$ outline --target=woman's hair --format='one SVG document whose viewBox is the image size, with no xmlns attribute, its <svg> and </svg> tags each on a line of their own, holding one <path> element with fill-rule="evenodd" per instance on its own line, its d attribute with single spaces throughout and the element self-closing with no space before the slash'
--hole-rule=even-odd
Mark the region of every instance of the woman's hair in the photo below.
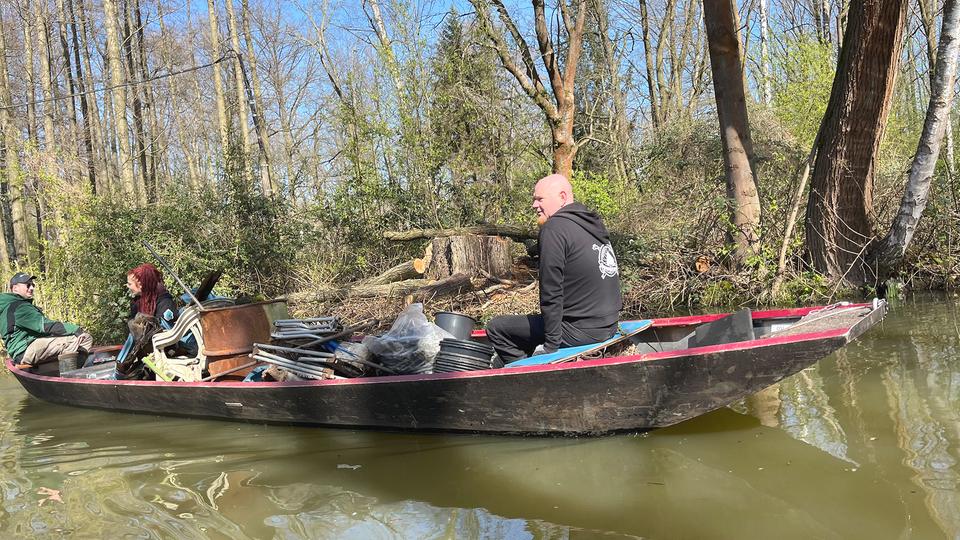
<svg viewBox="0 0 960 540">
<path fill-rule="evenodd" d="M 156 267 L 148 263 L 144 263 L 129 271 L 127 275 L 132 275 L 139 281 L 141 288 L 140 294 L 135 300 L 138 312 L 153 316 L 156 308 L 157 299 L 161 293 L 166 292 L 162 274 Z"/>
</svg>

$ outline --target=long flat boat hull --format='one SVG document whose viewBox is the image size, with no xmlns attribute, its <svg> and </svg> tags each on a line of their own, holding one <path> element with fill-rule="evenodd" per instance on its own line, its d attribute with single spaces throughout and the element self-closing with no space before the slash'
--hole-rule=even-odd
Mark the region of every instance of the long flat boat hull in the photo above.
<svg viewBox="0 0 960 540">
<path fill-rule="evenodd" d="M 261 423 L 299 424 L 345 428 L 522 434 L 596 434 L 644 430 L 672 425 L 724 406 L 767 387 L 811 365 L 857 338 L 883 318 L 887 305 L 880 303 L 855 305 L 861 312 L 848 324 L 779 336 L 776 332 L 748 341 L 670 350 L 662 336 L 681 335 L 722 316 L 713 315 L 655 320 L 652 327 L 638 336 L 652 351 L 632 355 L 566 363 L 466 372 L 289 382 L 211 382 L 201 383 L 72 379 L 39 375 L 15 368 L 8 358 L 7 365 L 28 392 L 39 399 L 59 404 L 135 413 L 221 419 Z M 753 313 L 754 324 L 796 320 L 812 312 L 814 308 Z"/>
</svg>

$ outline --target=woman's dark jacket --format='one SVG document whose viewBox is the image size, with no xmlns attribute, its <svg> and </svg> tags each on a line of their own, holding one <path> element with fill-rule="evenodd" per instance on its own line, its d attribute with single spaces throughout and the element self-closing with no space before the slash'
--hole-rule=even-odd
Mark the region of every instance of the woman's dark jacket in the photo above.
<svg viewBox="0 0 960 540">
<path fill-rule="evenodd" d="M 162 321 L 166 320 L 171 325 L 177 318 L 179 314 L 176 304 L 171 294 L 167 291 L 163 291 L 157 296 L 156 307 L 152 315 Z M 139 295 L 132 299 L 128 320 L 132 320 L 136 316 L 139 311 L 138 305 Z M 163 314 L 169 309 L 173 317 L 165 318 Z"/>
</svg>

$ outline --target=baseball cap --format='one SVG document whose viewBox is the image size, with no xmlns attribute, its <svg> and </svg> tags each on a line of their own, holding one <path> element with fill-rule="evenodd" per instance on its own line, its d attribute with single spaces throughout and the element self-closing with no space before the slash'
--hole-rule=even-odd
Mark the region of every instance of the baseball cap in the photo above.
<svg viewBox="0 0 960 540">
<path fill-rule="evenodd" d="M 37 277 L 24 272 L 17 272 L 11 277 L 10 282 L 10 286 L 17 284 L 27 284 L 36 279 Z"/>
</svg>

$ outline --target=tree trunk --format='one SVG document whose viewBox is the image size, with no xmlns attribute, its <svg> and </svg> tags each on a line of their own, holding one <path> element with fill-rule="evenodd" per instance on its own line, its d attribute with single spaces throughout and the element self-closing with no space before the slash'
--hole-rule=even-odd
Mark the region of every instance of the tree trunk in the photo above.
<svg viewBox="0 0 960 540">
<path fill-rule="evenodd" d="M 31 235 L 28 217 L 27 182 L 25 171 L 19 170 L 15 181 L 11 181 L 8 187 L 11 211 L 11 220 L 13 231 L 15 262 L 24 263 L 28 262 Z M 36 107 L 36 77 L 34 67 L 34 54 L 31 10 L 34 9 L 27 3 L 27 10 L 23 22 L 26 86 L 27 108 L 27 142 L 24 153 L 35 151 L 38 147 L 39 128 L 37 124 Z"/>
<path fill-rule="evenodd" d="M 44 101 L 43 105 L 44 149 L 52 154 L 56 152 L 58 145 L 54 127 L 54 113 L 57 104 L 53 99 L 53 83 L 51 77 L 50 50 L 48 38 L 48 30 L 46 4 L 45 0 L 39 0 L 33 3 L 36 26 L 38 51 L 40 60 L 40 75 L 42 95 Z"/>
<path fill-rule="evenodd" d="M 100 107 L 95 95 L 91 93 L 84 96 L 89 113 L 91 144 L 93 150 L 98 181 L 95 193 L 108 194 L 114 193 L 114 183 L 111 164 L 112 163 L 107 154 L 107 140 L 104 134 L 100 113 Z M 79 22 L 79 36 L 83 65 L 91 87 L 95 85 L 96 80 L 92 69 L 87 26 L 87 19 L 83 0 L 77 0 L 75 20 Z M 73 15 L 74 0 L 67 0 Z"/>
<path fill-rule="evenodd" d="M 728 202 L 732 227 L 730 235 L 736 246 L 735 258 L 739 264 L 755 252 L 759 238 L 760 206 L 752 164 L 753 149 L 747 112 L 741 57 L 741 45 L 738 35 L 737 10 L 732 0 L 704 0 L 704 14 L 724 156 Z"/>
<path fill-rule="evenodd" d="M 823 44 L 828 43 L 827 38 L 824 34 L 823 29 L 826 23 L 823 20 L 823 15 L 821 7 L 821 0 L 814 0 L 814 4 L 812 7 L 812 13 L 815 31 L 816 31 L 818 41 Z"/>
<path fill-rule="evenodd" d="M 957 67 L 957 56 L 960 45 L 960 11 L 957 0 L 944 0 L 942 28 L 936 62 L 935 77 L 932 83 L 930 100 L 920 141 L 910 171 L 898 214 L 894 220 L 889 231 L 872 254 L 878 263 L 881 279 L 890 273 L 902 259 L 914 235 L 917 225 L 928 202 L 928 195 L 944 135 L 947 128 L 953 98 Z"/>
<path fill-rule="evenodd" d="M 654 133 L 658 132 L 662 123 L 660 117 L 657 92 L 655 88 L 653 53 L 653 45 L 650 33 L 648 12 L 646 0 L 639 0 L 639 4 L 641 16 L 641 35 L 645 58 L 645 70 L 647 86 L 649 96 L 651 121 L 653 126 Z"/>
<path fill-rule="evenodd" d="M 660 31 L 654 49 L 654 73 L 660 108 L 661 122 L 665 124 L 669 121 L 674 103 L 664 70 L 664 63 L 665 49 L 672 47 L 674 28 L 676 0 L 665 0 L 664 17 L 660 26 Z"/>
<path fill-rule="evenodd" d="M 843 280 L 853 285 L 865 284 L 868 274 L 863 255 L 875 232 L 869 218 L 872 210 L 874 163 L 888 115 L 901 48 L 907 5 L 905 0 L 855 0 L 850 4 L 849 17 L 830 99 L 823 119 L 822 134 L 811 180 L 811 188 L 806 217 L 806 244 L 816 270 L 834 280 Z"/>
<path fill-rule="evenodd" d="M 265 112 L 258 72 L 254 41 L 252 36 L 248 0 L 242 0 L 241 4 L 242 8 L 241 12 L 244 37 L 246 45 L 249 70 L 249 80 L 254 99 L 253 102 L 254 122 L 260 150 L 260 164 L 261 186 L 265 196 L 271 197 L 274 191 L 270 155 L 270 148 L 268 132 L 266 125 Z"/>
<path fill-rule="evenodd" d="M 36 79 L 34 67 L 34 58 L 33 35 L 31 30 L 32 24 L 26 17 L 23 22 L 24 50 L 24 60 L 26 91 L 27 109 L 27 128 L 28 140 L 30 143 L 37 144 L 38 134 L 38 127 L 36 119 Z"/>
<path fill-rule="evenodd" d="M 234 69 L 234 79 L 238 110 L 238 130 L 241 137 L 242 150 L 240 153 L 240 157 L 245 185 L 250 185 L 251 179 L 251 172 L 248 158 L 251 146 L 248 127 L 249 117 L 241 61 L 242 50 L 240 45 L 236 19 L 233 6 L 233 0 L 226 0 L 225 4 L 231 45 L 235 55 L 233 63 Z"/>
<path fill-rule="evenodd" d="M 7 53 L 4 34 L 0 31 L 0 134 L 4 151 L 4 173 L 0 180 L 0 219 L 2 219 L 2 244 L 2 250 L 0 264 L 6 276 L 9 272 L 9 264 L 18 260 L 18 247 L 15 241 L 14 232 L 14 222 L 11 206 L 14 200 L 11 192 L 22 184 L 22 179 L 18 156 L 20 145 L 20 139 L 11 107 L 13 104 L 9 81 L 9 73 L 6 61 Z"/>
<path fill-rule="evenodd" d="M 571 177 L 574 158 L 581 142 L 576 141 L 573 134 L 575 105 L 574 92 L 574 82 L 583 44 L 583 32 L 587 9 L 584 1 L 575 1 L 568 5 L 566 0 L 560 2 L 559 17 L 567 38 L 564 49 L 566 53 L 564 60 L 560 58 L 560 53 L 554 49 L 554 42 L 547 24 L 544 0 L 532 0 L 534 15 L 535 30 L 540 57 L 547 71 L 552 94 L 548 93 L 541 80 L 537 65 L 525 40 L 501 0 L 470 0 L 476 11 L 480 26 L 492 44 L 505 69 L 511 73 L 531 100 L 541 109 L 551 130 L 553 155 L 553 172 Z M 522 70 L 500 30 L 495 28 L 488 15 L 492 4 L 519 51 L 523 66 Z M 571 17 L 571 9 L 576 7 L 575 17 Z"/>
<path fill-rule="evenodd" d="M 370 284 L 361 282 L 345 287 L 323 287 L 316 290 L 292 294 L 287 296 L 287 300 L 294 303 L 301 302 L 318 302 L 337 301 L 347 298 L 404 297 L 412 294 L 415 300 L 428 300 L 434 297 L 439 296 L 459 293 L 471 288 L 470 276 L 466 274 L 457 274 L 441 280 L 412 279 L 383 284 Z"/>
<path fill-rule="evenodd" d="M 66 10 L 62 0 L 58 0 L 58 5 L 63 13 L 62 17 L 66 20 L 69 25 L 73 56 L 73 63 L 77 90 L 80 94 L 79 99 L 82 128 L 82 136 L 84 149 L 86 157 L 87 180 L 93 194 L 97 193 L 97 165 L 98 160 L 94 151 L 93 142 L 93 135 L 90 115 L 89 98 L 86 92 L 86 83 L 81 62 L 80 41 L 78 36 L 77 23 L 72 0 L 66 0 Z"/>
<path fill-rule="evenodd" d="M 935 70 L 937 54 L 936 20 L 937 12 L 937 0 L 918 0 L 918 5 L 920 12 L 920 21 L 922 25 L 926 50 L 928 70 L 928 77 L 932 86 L 934 84 Z"/>
<path fill-rule="evenodd" d="M 139 205 L 152 200 L 153 187 L 149 178 L 148 151 L 146 143 L 147 137 L 141 95 L 142 87 L 138 84 L 130 86 L 130 93 L 132 97 L 133 119 L 133 136 L 136 146 L 136 154 L 135 161 L 139 163 L 139 171 L 142 184 L 137 182 L 137 197 Z M 128 77 L 134 80 L 138 78 L 137 64 L 134 58 L 136 46 L 136 36 L 134 32 L 130 4 L 132 0 L 122 0 L 123 4 L 122 31 L 122 49 L 127 68 Z"/>
<path fill-rule="evenodd" d="M 226 102 L 224 86 L 219 64 L 215 64 L 212 68 L 213 74 L 213 80 L 216 97 L 216 104 L 220 142 L 221 146 L 221 155 L 225 157 L 229 147 L 228 133 L 229 129 L 229 123 L 226 108 Z M 214 60 L 221 58 L 222 53 L 220 43 L 219 28 L 214 0 L 207 0 L 210 31 L 211 55 Z"/>
<path fill-rule="evenodd" d="M 474 277 L 479 277 L 485 272 L 496 277 L 508 277 L 512 271 L 511 240 L 494 236 L 470 236 L 436 237 L 431 243 L 429 249 L 430 256 L 425 275 L 430 279 L 440 279 L 461 273 Z"/>
<path fill-rule="evenodd" d="M 70 128 L 72 139 L 79 136 L 80 132 L 78 121 L 76 102 L 77 87 L 74 80 L 73 75 L 70 46 L 68 42 L 67 19 L 65 10 L 63 0 L 57 0 L 56 5 L 58 16 L 58 33 L 63 63 L 63 71 L 67 80 L 67 87 L 69 94 L 66 99 L 68 108 L 68 113 Z M 76 140 L 71 140 L 71 145 L 75 144 Z"/>
<path fill-rule="evenodd" d="M 624 181 L 635 176 L 630 165 L 632 151 L 630 122 L 628 116 L 628 108 L 627 101 L 620 75 L 620 59 L 622 52 L 614 38 L 610 36 L 609 17 L 609 7 L 604 0 L 598 0 L 597 5 L 598 31 L 603 48 L 606 75 L 609 79 L 609 88 L 612 113 L 611 126 L 611 143 L 614 147 L 613 155 L 615 162 L 615 169 L 620 179 Z"/>
<path fill-rule="evenodd" d="M 684 105 L 683 101 L 685 97 L 691 100 L 696 100 L 697 94 L 685 91 L 683 87 L 683 76 L 687 69 L 687 58 L 693 49 L 694 29 L 699 26 L 696 10 L 701 3 L 695 0 L 688 0 L 685 16 L 683 31 L 680 41 L 680 48 L 679 53 L 672 53 L 671 64 L 671 96 L 673 104 L 673 113 L 678 114 L 684 111 Z"/>
<path fill-rule="evenodd" d="M 769 37 L 768 6 L 768 0 L 759 0 L 760 34 L 760 44 L 761 56 L 760 60 L 762 96 L 764 104 L 769 106 L 772 102 L 772 94 L 770 74 L 768 45 Z"/>
<path fill-rule="evenodd" d="M 135 203 L 140 200 L 140 191 L 134 179 L 133 161 L 130 150 L 129 129 L 126 117 L 126 79 L 124 75 L 121 52 L 120 34 L 117 27 L 118 21 L 115 0 L 103 0 L 104 14 L 104 28 L 107 40 L 107 52 L 110 74 L 111 89 L 110 93 L 113 105 L 115 129 L 117 136 L 118 155 L 122 190 L 123 196 L 127 201 Z"/>
<path fill-rule="evenodd" d="M 201 183 L 196 157 L 187 142 L 184 135 L 185 129 L 183 118 L 184 114 L 180 107 L 178 91 L 178 84 L 175 77 L 167 77 L 166 82 L 166 88 L 173 117 L 174 128 L 177 133 L 177 139 L 188 168 L 188 184 L 191 190 L 198 188 Z M 160 49 L 160 61 L 168 72 L 173 71 L 172 63 L 166 49 L 170 44 L 170 37 L 167 33 L 163 10 L 159 8 L 157 18 L 162 45 Z M 212 70 L 216 70 L 218 66 L 213 66 Z"/>
<path fill-rule="evenodd" d="M 136 46 L 134 50 L 139 78 L 144 81 L 141 86 L 142 90 L 145 146 L 146 150 L 143 175 L 147 189 L 147 202 L 155 202 L 158 187 L 157 170 L 157 162 L 164 153 L 159 152 L 156 147 L 159 136 L 159 123 L 156 117 L 156 110 L 154 97 L 147 64 L 144 25 L 142 20 L 140 2 L 139 0 L 133 0 L 132 21 L 136 38 Z"/>
<path fill-rule="evenodd" d="M 363 284 L 376 285 L 382 285 L 409 279 L 419 279 L 421 275 L 425 272 L 425 267 L 422 263 L 423 259 L 417 259 L 404 262 L 389 269 L 377 276 L 363 280 Z"/>
<path fill-rule="evenodd" d="M 405 241 L 455 236 L 477 235 L 498 236 L 507 237 L 520 241 L 538 238 L 538 230 L 506 225 L 478 225 L 480 226 L 443 229 L 410 229 L 403 231 L 390 231 L 384 232 L 383 238 L 394 241 Z"/>
</svg>

